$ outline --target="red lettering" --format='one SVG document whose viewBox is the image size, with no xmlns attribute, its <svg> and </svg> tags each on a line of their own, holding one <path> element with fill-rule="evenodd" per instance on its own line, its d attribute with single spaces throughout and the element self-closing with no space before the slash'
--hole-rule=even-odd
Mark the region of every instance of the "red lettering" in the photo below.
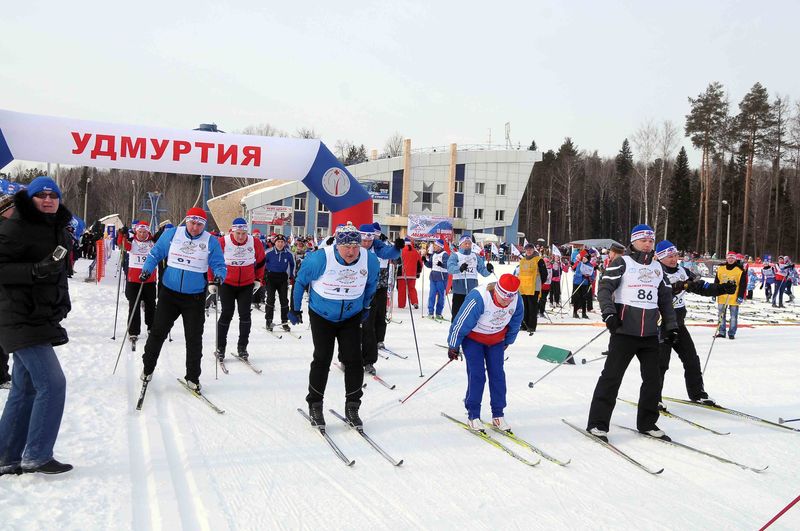
<svg viewBox="0 0 800 531">
<path fill-rule="evenodd" d="M 155 152 L 150 158 L 154 160 L 158 160 L 162 157 L 166 150 L 170 140 L 159 141 L 158 139 L 151 138 L 150 140 Z"/>
<path fill-rule="evenodd" d="M 224 164 L 230 159 L 232 165 L 236 165 L 238 156 L 238 145 L 232 145 L 226 150 L 224 144 L 218 144 L 217 164 Z"/>
<path fill-rule="evenodd" d="M 261 146 L 244 146 L 242 151 L 244 156 L 242 160 L 241 165 L 245 166 L 249 164 L 250 161 L 253 161 L 253 167 L 260 167 L 261 163 Z"/>
<path fill-rule="evenodd" d="M 117 154 L 115 150 L 116 137 L 112 135 L 97 134 L 95 138 L 95 143 L 90 155 L 93 160 L 101 156 L 105 156 L 113 160 L 117 160 Z M 105 142 L 106 146 L 107 147 L 103 148 L 103 143 Z"/>
<path fill-rule="evenodd" d="M 200 158 L 201 163 L 208 163 L 208 158 L 209 150 L 213 148 L 215 145 L 214 143 L 204 142 L 195 142 L 195 147 L 201 148 L 201 160 Z"/>
<path fill-rule="evenodd" d="M 131 137 L 125 136 L 121 136 L 121 150 L 120 157 L 141 158 L 145 158 L 146 154 L 146 138 L 137 137 L 134 144 Z"/>
<path fill-rule="evenodd" d="M 72 150 L 72 154 L 81 154 L 86 148 L 91 138 L 92 134 L 90 133 L 83 135 L 77 132 L 71 132 L 72 137 L 76 145 L 76 148 Z"/>
<path fill-rule="evenodd" d="M 186 154 L 190 152 L 192 147 L 191 143 L 186 141 L 181 140 L 173 141 L 173 155 L 172 157 L 173 161 L 179 161 L 181 155 Z"/>
</svg>

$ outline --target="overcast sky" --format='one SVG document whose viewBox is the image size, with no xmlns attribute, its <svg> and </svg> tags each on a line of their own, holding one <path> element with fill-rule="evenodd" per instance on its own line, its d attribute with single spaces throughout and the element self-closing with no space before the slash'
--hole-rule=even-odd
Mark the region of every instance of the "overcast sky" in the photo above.
<svg viewBox="0 0 800 531">
<path fill-rule="evenodd" d="M 0 16 L 0 108 L 23 112 L 144 125 L 193 128 L 202 122 L 215 122 L 227 132 L 266 122 L 291 133 L 301 127 L 314 128 L 331 150 L 339 138 L 382 150 L 385 140 L 396 131 L 412 139 L 414 147 L 488 142 L 504 144 L 504 123 L 511 122 L 511 141 L 528 145 L 534 138 L 541 149 L 556 149 L 565 136 L 571 136 L 579 147 L 611 156 L 645 119 L 673 121 L 682 132 L 689 96 L 696 96 L 714 79 L 724 83 L 734 107 L 757 80 L 770 90 L 800 100 L 800 82 L 794 53 L 800 2 L 709 1 L 637 2 L 584 1 L 466 2 L 389 2 L 231 1 L 47 2 L 26 0 L 5 3 Z"/>
</svg>

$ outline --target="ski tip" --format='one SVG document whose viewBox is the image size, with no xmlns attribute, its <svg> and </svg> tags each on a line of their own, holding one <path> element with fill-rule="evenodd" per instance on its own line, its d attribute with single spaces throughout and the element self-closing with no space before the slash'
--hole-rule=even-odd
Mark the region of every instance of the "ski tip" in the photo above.
<svg viewBox="0 0 800 531">
<path fill-rule="evenodd" d="M 528 386 L 529 388 L 533 388 L 534 387 L 534 383 L 533 382 L 529 382 Z M 564 420 L 563 418 L 562 420 Z"/>
<path fill-rule="evenodd" d="M 402 466 L 404 462 L 403 458 L 396 463 L 393 465 L 397 467 Z"/>
<path fill-rule="evenodd" d="M 656 471 L 654 471 L 650 472 L 654 475 L 658 475 L 664 472 L 664 468 L 662 468 L 660 469 Z"/>
</svg>

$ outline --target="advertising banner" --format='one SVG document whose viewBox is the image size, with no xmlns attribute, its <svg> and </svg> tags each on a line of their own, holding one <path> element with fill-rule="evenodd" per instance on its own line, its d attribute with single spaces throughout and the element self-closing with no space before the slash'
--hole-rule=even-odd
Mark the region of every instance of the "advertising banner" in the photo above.
<svg viewBox="0 0 800 531">
<path fill-rule="evenodd" d="M 389 200 L 389 181 L 361 181 L 360 183 L 373 200 L 378 199 Z"/>
<path fill-rule="evenodd" d="M 251 210 L 251 222 L 254 224 L 262 224 L 280 226 L 288 226 L 292 225 L 293 207 L 283 206 L 267 205 Z"/>
<path fill-rule="evenodd" d="M 433 239 L 440 238 L 446 241 L 452 241 L 453 233 L 453 218 L 442 216 L 436 216 L 416 214 L 409 214 L 408 219 L 408 228 L 407 233 L 410 238 L 415 239 Z"/>
</svg>

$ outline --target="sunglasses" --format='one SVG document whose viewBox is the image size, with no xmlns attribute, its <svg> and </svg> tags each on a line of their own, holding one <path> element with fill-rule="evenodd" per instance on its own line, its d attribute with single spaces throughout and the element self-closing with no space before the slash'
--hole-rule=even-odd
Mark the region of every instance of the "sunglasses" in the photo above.
<svg viewBox="0 0 800 531">
<path fill-rule="evenodd" d="M 59 199 L 59 197 L 57 193 L 53 192 L 39 192 L 33 195 L 37 198 L 40 199 L 50 199 L 55 200 Z"/>
</svg>

